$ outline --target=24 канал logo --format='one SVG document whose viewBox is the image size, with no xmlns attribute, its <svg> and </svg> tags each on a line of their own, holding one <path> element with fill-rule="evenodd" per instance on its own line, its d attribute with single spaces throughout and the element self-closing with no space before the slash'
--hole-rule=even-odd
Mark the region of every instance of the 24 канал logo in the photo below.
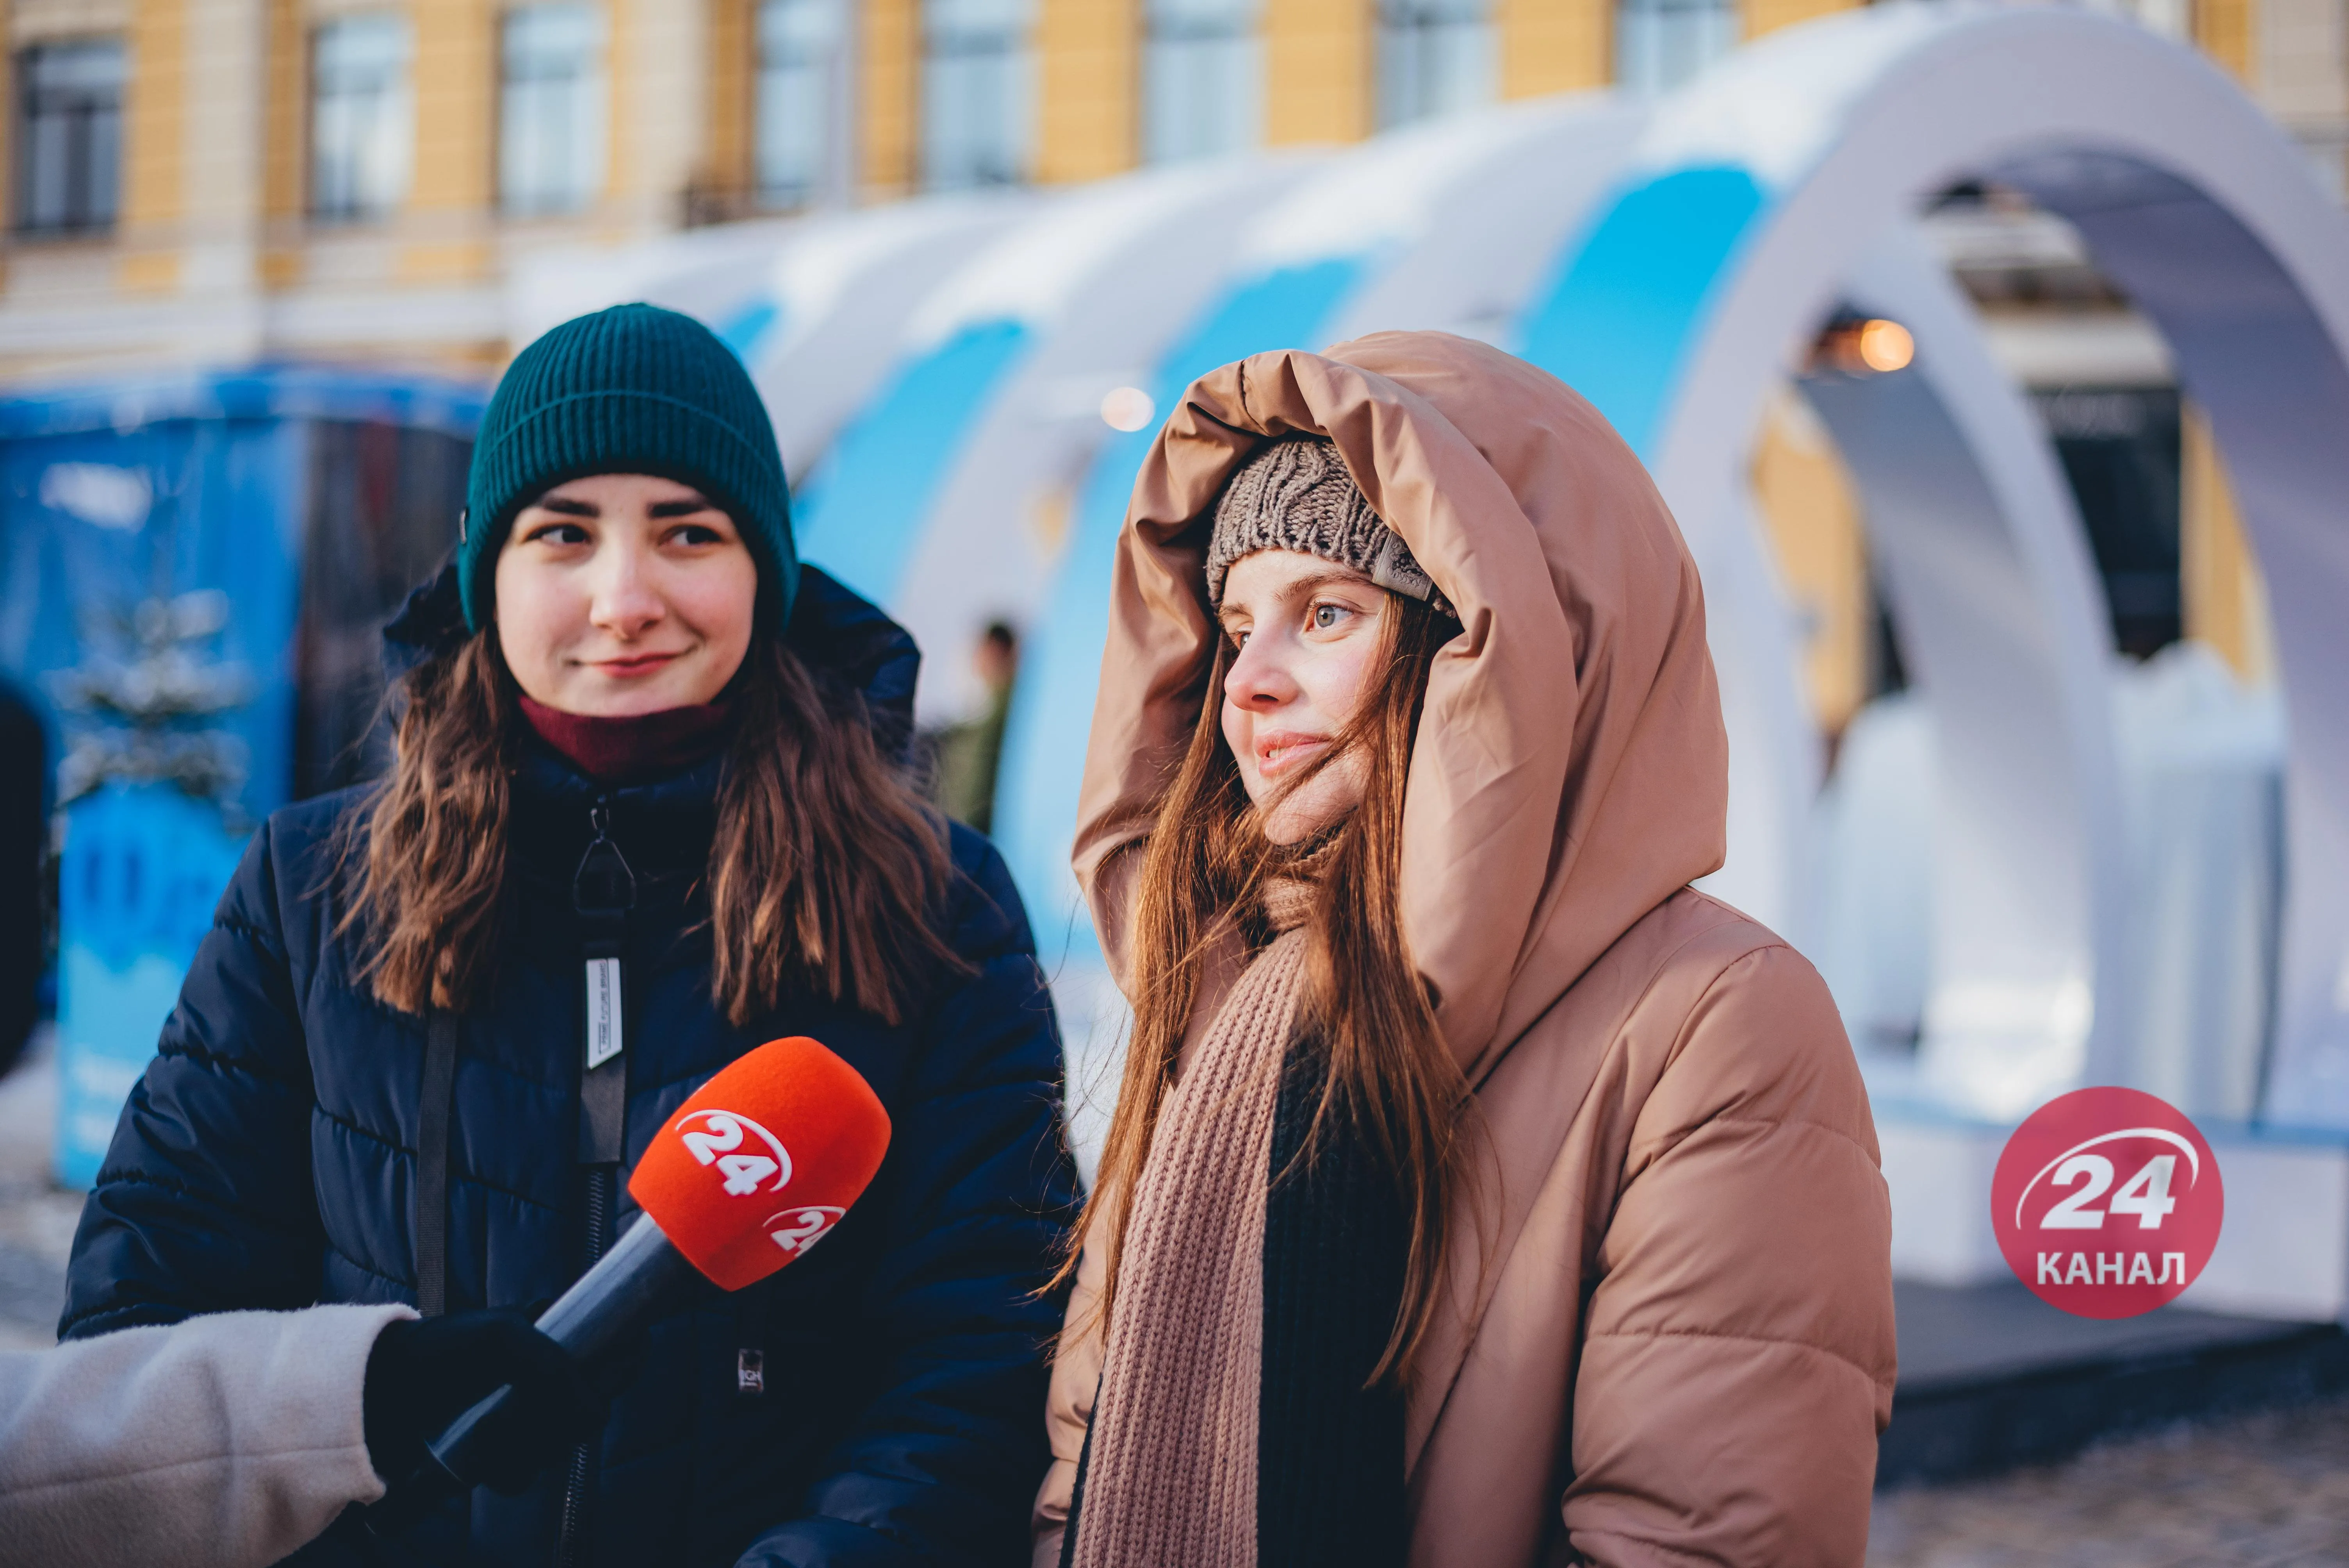
<svg viewBox="0 0 2349 1568">
<path fill-rule="evenodd" d="M 2109 1320 L 2143 1314 L 2175 1299 L 2206 1266 L 2220 1235 L 2224 1195 L 2218 1165 L 2208 1143 L 2188 1118 L 2155 1096 L 2126 1088 L 2095 1087 L 2067 1093 L 2038 1109 L 2013 1133 L 1998 1162 L 1992 1189 L 1992 1217 L 2002 1253 L 2023 1283 L 2044 1301 L 2075 1315 Z"/>
</svg>

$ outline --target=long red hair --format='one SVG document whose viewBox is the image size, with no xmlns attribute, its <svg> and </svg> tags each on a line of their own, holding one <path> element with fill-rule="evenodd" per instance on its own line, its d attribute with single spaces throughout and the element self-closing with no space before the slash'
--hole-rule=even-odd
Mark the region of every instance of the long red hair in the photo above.
<svg viewBox="0 0 2349 1568">
<path fill-rule="evenodd" d="M 1223 682 L 1237 651 L 1227 636 L 1216 639 L 1197 719 L 1183 760 L 1149 811 L 1135 897 L 1131 954 L 1134 1020 L 1123 1075 L 1095 1184 L 1079 1224 L 1077 1248 L 1100 1227 L 1109 1263 L 1097 1310 L 1107 1323 L 1129 1210 L 1179 1049 L 1197 1002 L 1211 935 L 1228 914 L 1248 924 L 1265 882 L 1309 855 L 1315 871 L 1309 918 L 1309 960 L 1298 1047 L 1318 1052 L 1319 1102 L 1300 1161 L 1319 1158 L 1337 1136 L 1361 1140 L 1392 1178 L 1410 1227 L 1403 1298 L 1375 1378 L 1404 1377 L 1433 1319 L 1444 1274 L 1443 1222 L 1464 1161 L 1459 1129 L 1469 1089 L 1437 1026 L 1433 998 L 1412 960 L 1401 930 L 1400 876 L 1404 793 L 1431 660 L 1458 625 L 1415 599 L 1388 594 L 1382 670 L 1335 745 L 1288 787 L 1292 790 L 1349 752 L 1370 759 L 1361 804 L 1309 844 L 1286 850 L 1268 842 L 1219 725 Z M 1074 1274 L 1074 1247 L 1061 1274 Z"/>
</svg>

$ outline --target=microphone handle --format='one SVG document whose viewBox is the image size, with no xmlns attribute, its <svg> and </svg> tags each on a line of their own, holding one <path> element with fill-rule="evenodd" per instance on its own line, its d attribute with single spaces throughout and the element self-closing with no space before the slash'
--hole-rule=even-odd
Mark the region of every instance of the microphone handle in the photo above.
<svg viewBox="0 0 2349 1568">
<path fill-rule="evenodd" d="M 698 1272 L 648 1216 L 641 1214 L 587 1273 L 545 1311 L 534 1326 L 580 1359 L 593 1361 L 615 1348 L 666 1305 L 665 1298 L 679 1281 L 697 1276 Z"/>
<path fill-rule="evenodd" d="M 535 1326 L 581 1360 L 592 1361 L 607 1353 L 657 1315 L 678 1286 L 698 1274 L 647 1215 L 641 1215 L 601 1259 L 536 1320 Z M 513 1398 L 511 1386 L 505 1384 L 466 1410 L 428 1445 L 426 1462 L 363 1512 L 368 1532 L 385 1540 L 403 1532 L 442 1501 L 477 1486 L 484 1424 Z"/>
</svg>

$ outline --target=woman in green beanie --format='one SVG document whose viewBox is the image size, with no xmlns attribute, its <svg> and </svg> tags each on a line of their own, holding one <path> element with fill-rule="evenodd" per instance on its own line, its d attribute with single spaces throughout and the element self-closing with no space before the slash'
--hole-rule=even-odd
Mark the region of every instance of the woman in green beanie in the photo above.
<svg viewBox="0 0 2349 1568">
<path fill-rule="evenodd" d="M 479 1493 L 412 1532 L 419 1558 L 439 1564 L 980 1564 L 1022 1560 L 1026 1502 L 1044 1468 L 1041 1351 L 1060 1315 L 1047 1287 L 1075 1196 L 1061 1122 L 1059 1042 L 1022 909 L 993 849 L 927 808 L 905 774 L 917 652 L 901 628 L 794 556 L 785 480 L 767 417 L 740 363 L 698 323 L 643 304 L 571 321 L 518 356 L 484 416 L 456 557 L 388 632 L 403 665 L 391 776 L 278 812 L 254 838 L 124 1117 L 76 1239 L 65 1337 L 233 1309 L 398 1300 L 432 1313 L 542 1302 L 577 1278 L 630 1219 L 625 1176 L 683 1098 L 720 1067 L 769 1037 L 811 1034 L 852 1063 L 883 1098 L 894 1128 L 888 1158 L 866 1195 L 802 1262 L 735 1297 L 708 1287 L 653 1329 L 599 1433 L 516 1497 Z M 358 1561 L 333 1532 L 297 1560 Z"/>
</svg>

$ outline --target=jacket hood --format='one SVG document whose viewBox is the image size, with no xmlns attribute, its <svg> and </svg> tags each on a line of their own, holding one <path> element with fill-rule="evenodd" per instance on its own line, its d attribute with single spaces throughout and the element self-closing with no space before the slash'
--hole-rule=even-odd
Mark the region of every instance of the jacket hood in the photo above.
<svg viewBox="0 0 2349 1568">
<path fill-rule="evenodd" d="M 1214 645 L 1203 567 L 1214 505 L 1234 470 L 1264 442 L 1299 431 L 1330 437 L 1363 494 L 1458 610 L 1464 629 L 1434 658 L 1406 791 L 1402 900 L 1406 942 L 1439 999 L 1438 1019 L 1473 1084 L 1619 936 L 1677 889 L 1721 866 L 1725 848 L 1727 748 L 1696 568 L 1665 505 L 1634 454 L 1588 403 L 1549 375 L 1491 346 L 1444 334 L 1388 332 L 1328 349 L 1267 353 L 1213 370 L 1188 387 L 1142 467 L 1117 551 L 1107 644 L 1081 798 L 1074 861 L 1112 965 L 1123 975 L 1131 848 L 1147 829 L 1146 808 L 1177 765 L 1200 710 Z"/>
<path fill-rule="evenodd" d="M 877 608 L 814 567 L 802 565 L 784 636 L 787 645 L 813 670 L 827 673 L 861 695 L 884 756 L 901 764 L 908 759 L 914 734 L 914 697 L 921 655 L 911 634 Z M 431 580 L 415 589 L 383 633 L 386 681 L 395 681 L 428 659 L 458 647 L 469 635 L 461 603 L 457 562 L 453 556 Z"/>
</svg>

